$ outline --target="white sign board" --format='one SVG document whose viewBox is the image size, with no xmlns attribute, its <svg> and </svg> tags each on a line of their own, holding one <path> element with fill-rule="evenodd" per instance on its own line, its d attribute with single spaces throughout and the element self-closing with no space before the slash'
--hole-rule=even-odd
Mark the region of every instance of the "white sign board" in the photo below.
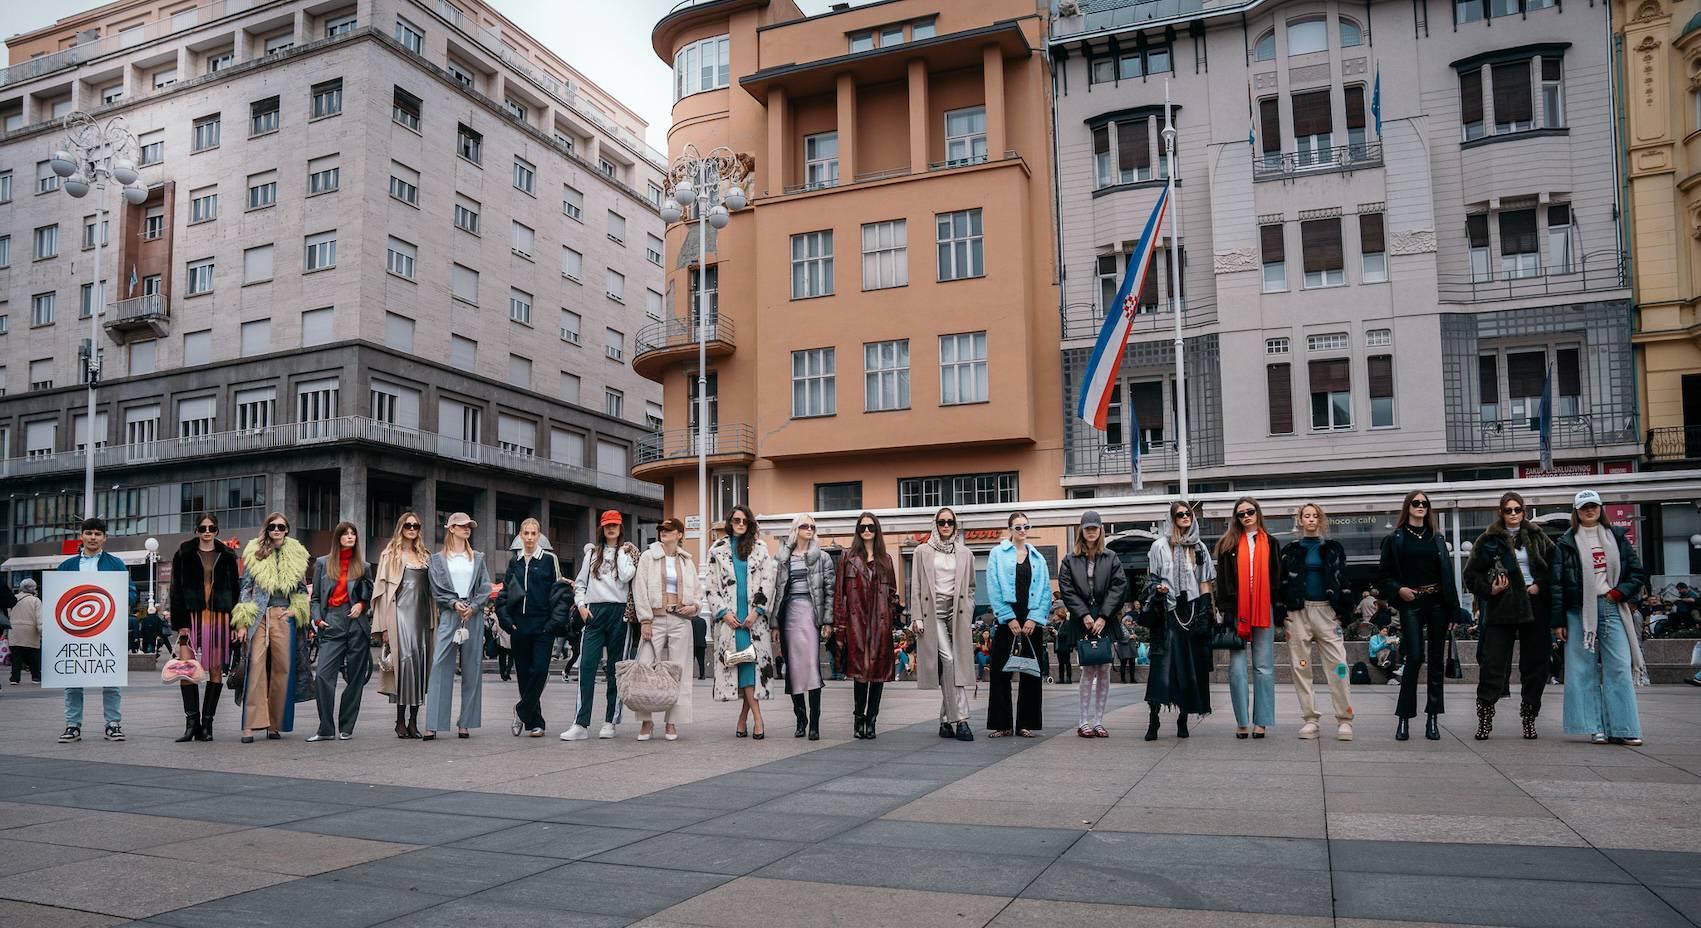
<svg viewBox="0 0 1701 928">
<path fill-rule="evenodd" d="M 42 665 L 44 688 L 127 686 L 128 669 L 128 573 L 121 571 L 50 571 L 43 572 Z"/>
</svg>

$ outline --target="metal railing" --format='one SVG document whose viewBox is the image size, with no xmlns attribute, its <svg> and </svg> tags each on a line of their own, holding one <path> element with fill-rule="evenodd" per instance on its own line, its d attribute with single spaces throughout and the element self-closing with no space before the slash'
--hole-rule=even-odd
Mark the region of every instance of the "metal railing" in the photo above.
<svg viewBox="0 0 1701 928">
<path fill-rule="evenodd" d="M 1623 418 L 1584 414 L 1569 416 L 1554 416 L 1551 443 L 1551 448 L 1570 450 L 1639 443 L 1639 437 L 1635 416 L 1626 414 Z M 1471 432 L 1470 447 L 1456 450 L 1479 452 L 1536 451 L 1540 446 L 1540 436 L 1529 418 L 1479 420 Z M 1613 426 L 1614 421 L 1621 421 L 1623 425 Z"/>
<path fill-rule="evenodd" d="M 662 461 L 694 458 L 698 453 L 699 429 L 684 428 L 658 431 L 638 440 L 634 450 L 634 464 L 641 465 Z M 715 429 L 701 435 L 707 455 L 755 455 L 754 427 L 746 424 L 720 423 Z"/>
<path fill-rule="evenodd" d="M 649 352 L 691 345 L 695 345 L 699 337 L 699 327 L 685 319 L 671 318 L 642 327 L 634 337 L 634 360 Z M 733 346 L 735 332 L 732 320 L 726 314 L 711 314 L 704 335 L 708 342 L 720 342 Z"/>
<path fill-rule="evenodd" d="M 110 328 L 135 323 L 149 322 L 163 318 L 169 318 L 168 303 L 164 294 L 154 293 L 109 303 L 105 326 Z"/>
<path fill-rule="evenodd" d="M 1484 302 L 1625 288 L 1629 286 L 1630 260 L 1626 253 L 1602 250 L 1562 266 L 1533 268 L 1527 272 L 1489 271 L 1485 273 L 1437 274 L 1438 299 L 1443 302 Z"/>
<path fill-rule="evenodd" d="M 27 60 L 0 70 L 0 87 L 82 64 L 95 58 L 180 32 L 234 13 L 246 11 L 255 5 L 255 0 L 215 0 L 209 3 L 143 24 L 139 27 L 78 44 L 66 49 Z"/>
<path fill-rule="evenodd" d="M 1096 338 L 1104 321 L 1104 312 L 1098 306 L 1083 303 L 1066 305 L 1061 318 L 1061 338 L 1066 339 Z M 1166 299 L 1154 305 L 1142 305 L 1136 315 L 1130 328 L 1130 335 L 1152 334 L 1170 331 L 1173 327 L 1170 302 Z M 1217 321 L 1217 307 L 1214 299 L 1202 298 L 1182 298 L 1183 328 L 1190 328 L 1211 324 Z"/>
<path fill-rule="evenodd" d="M 1381 166 L 1383 162 L 1382 144 L 1379 140 L 1312 150 L 1281 153 L 1265 153 L 1254 157 L 1253 172 L 1255 180 L 1268 180 L 1314 173 L 1350 171 Z"/>
<path fill-rule="evenodd" d="M 1101 434 L 1094 433 L 1087 436 L 1074 438 L 1066 443 L 1065 476 L 1087 476 L 1132 478 L 1130 449 L 1126 441 L 1112 444 Z M 1174 438 L 1166 441 L 1148 442 L 1142 447 L 1140 459 L 1143 476 L 1177 472 L 1179 467 L 1179 452 Z M 1196 437 L 1189 440 L 1189 467 L 1217 465 L 1223 463 L 1221 442 Z"/>
<path fill-rule="evenodd" d="M 1649 462 L 1675 462 L 1701 459 L 1701 426 L 1673 426 L 1648 429 L 1645 443 L 1645 456 Z"/>
<path fill-rule="evenodd" d="M 1078 5 L 1081 11 L 1079 16 L 1053 18 L 1052 39 L 1103 31 L 1145 22 L 1171 19 L 1213 8 L 1230 5 L 1236 0 L 1082 0 Z"/>
<path fill-rule="evenodd" d="M 157 440 L 143 444 L 97 447 L 94 461 L 97 469 L 185 461 L 211 462 L 227 456 L 289 450 L 298 446 L 338 442 L 367 442 L 394 449 L 450 458 L 539 478 L 559 480 L 657 502 L 662 498 L 661 487 L 623 474 L 611 474 L 542 457 L 505 451 L 495 446 L 392 425 L 372 418 L 351 416 L 208 434 L 204 436 Z M 68 451 L 43 456 L 0 459 L 0 478 L 44 476 L 83 470 L 84 452 Z"/>
</svg>

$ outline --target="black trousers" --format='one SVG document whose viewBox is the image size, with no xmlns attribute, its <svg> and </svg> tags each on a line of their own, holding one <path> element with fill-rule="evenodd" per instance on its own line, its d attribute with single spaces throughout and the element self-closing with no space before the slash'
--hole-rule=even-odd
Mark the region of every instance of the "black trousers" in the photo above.
<svg viewBox="0 0 1701 928">
<path fill-rule="evenodd" d="M 1543 622 L 1532 621 L 1514 625 L 1481 625 L 1480 632 L 1478 703 L 1491 704 L 1507 693 L 1514 645 L 1518 646 L 1521 701 L 1539 710 L 1549 673 L 1551 646 L 1551 631 Z"/>
<path fill-rule="evenodd" d="M 1417 715 L 1416 696 L 1419 672 L 1427 663 L 1425 715 L 1444 713 L 1443 689 L 1445 666 L 1445 651 L 1449 624 L 1457 618 L 1449 619 L 1447 607 L 1441 597 L 1434 595 L 1420 595 L 1414 602 L 1400 604 L 1401 644 L 1404 660 L 1396 709 L 1397 718 L 1408 719 Z"/>
<path fill-rule="evenodd" d="M 512 649 L 497 647 L 494 648 L 500 677 L 503 681 L 509 680 L 513 669 L 514 662 Z"/>
<path fill-rule="evenodd" d="M 1016 637 L 1005 623 L 1000 623 L 995 629 L 990 656 L 991 681 L 987 717 L 987 728 L 991 731 L 1024 730 L 1035 731 L 1043 729 L 1042 708 L 1042 678 L 1024 674 L 1013 674 L 1019 678 L 1013 713 L 1011 704 L 1012 673 L 1003 669 L 1008 659 Z M 1028 647 L 1024 644 L 1021 649 L 1025 656 L 1028 652 Z"/>
<path fill-rule="evenodd" d="M 1056 651 L 1058 672 L 1057 683 L 1068 683 L 1073 682 L 1072 655 L 1068 648 L 1060 648 Z"/>
<path fill-rule="evenodd" d="M 864 717 L 872 720 L 878 717 L 884 682 L 867 683 L 856 681 L 853 684 L 853 716 Z M 813 693 L 820 693 L 817 688 Z"/>
<path fill-rule="evenodd" d="M 553 636 L 513 634 L 511 640 L 515 674 L 518 678 L 519 700 L 514 710 L 525 729 L 541 729 L 547 726 L 541 710 L 541 696 L 548 678 Z"/>
<path fill-rule="evenodd" d="M 706 654 L 706 645 L 699 645 L 694 648 L 694 652 L 696 667 L 696 678 L 700 680 L 706 678 L 706 666 L 705 662 Z"/>
<path fill-rule="evenodd" d="M 27 667 L 32 678 L 38 684 L 41 680 L 41 648 L 18 646 L 12 648 L 11 657 L 10 682 L 17 685 L 21 679 L 21 672 Z"/>
<path fill-rule="evenodd" d="M 1118 663 L 1118 667 L 1120 682 L 1125 683 L 1132 683 L 1136 682 L 1136 659 L 1132 657 L 1123 657 Z"/>
</svg>

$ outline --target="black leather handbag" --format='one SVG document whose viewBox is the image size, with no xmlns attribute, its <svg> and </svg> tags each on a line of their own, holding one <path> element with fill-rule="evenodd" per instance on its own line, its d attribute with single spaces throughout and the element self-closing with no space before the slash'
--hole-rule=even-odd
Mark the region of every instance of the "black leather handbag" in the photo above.
<svg viewBox="0 0 1701 928">
<path fill-rule="evenodd" d="M 1114 661 L 1114 642 L 1110 637 L 1102 636 L 1084 637 L 1076 642 L 1075 649 L 1078 662 L 1083 667 L 1107 665 Z"/>
<path fill-rule="evenodd" d="M 1445 669 L 1445 679 L 1463 679 L 1462 663 L 1460 659 L 1456 635 L 1450 631 L 1448 638 L 1448 645 Z"/>
<path fill-rule="evenodd" d="M 1246 641 L 1239 636 L 1235 622 L 1229 621 L 1212 622 L 1211 631 L 1210 646 L 1211 650 L 1238 651 L 1244 649 Z"/>
</svg>

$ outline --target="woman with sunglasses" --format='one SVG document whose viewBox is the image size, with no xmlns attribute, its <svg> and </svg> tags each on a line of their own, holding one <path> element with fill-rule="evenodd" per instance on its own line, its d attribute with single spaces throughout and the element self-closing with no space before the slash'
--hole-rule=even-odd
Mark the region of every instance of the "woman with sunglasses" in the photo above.
<svg viewBox="0 0 1701 928">
<path fill-rule="evenodd" d="M 675 517 L 659 522 L 656 539 L 640 557 L 632 586 L 634 609 L 639 621 L 640 641 L 651 644 L 654 661 L 675 663 L 682 669 L 673 705 L 663 712 L 633 711 L 641 726 L 636 740 L 646 741 L 652 738 L 655 713 L 662 716 L 664 741 L 673 741 L 678 739 L 677 724 L 692 722 L 692 682 L 693 620 L 699 614 L 700 595 L 695 562 L 681 544 L 685 533 L 684 523 Z M 818 711 L 819 693 L 814 697 Z"/>
<path fill-rule="evenodd" d="M 1300 534 L 1298 541 L 1281 548 L 1280 602 L 1286 613 L 1285 625 L 1294 685 L 1305 721 L 1297 736 L 1303 740 L 1316 739 L 1320 729 L 1310 664 L 1314 642 L 1327 679 L 1337 724 L 1337 740 L 1352 741 L 1354 712 L 1348 695 L 1349 673 L 1341 624 L 1351 617 L 1350 594 L 1345 575 L 1347 556 L 1342 543 L 1326 537 L 1328 518 L 1320 504 L 1308 501 L 1300 506 L 1296 519 Z"/>
<path fill-rule="evenodd" d="M 1067 623 L 1071 628 L 1070 639 L 1095 641 L 1107 637 L 1112 654 L 1121 637 L 1122 606 L 1127 597 L 1127 582 L 1118 556 L 1107 548 L 1102 518 L 1095 510 L 1083 514 L 1073 551 L 1059 566 L 1060 596 L 1067 611 Z M 1080 667 L 1078 736 L 1083 737 L 1109 737 L 1103 721 L 1110 683 L 1110 662 L 1090 666 L 1084 663 Z M 1059 647 L 1060 667 L 1065 650 Z"/>
<path fill-rule="evenodd" d="M 1215 547 L 1217 578 L 1213 598 L 1222 622 L 1232 622 L 1243 646 L 1228 653 L 1230 698 L 1236 721 L 1236 738 L 1263 739 L 1274 722 L 1275 707 L 1274 637 L 1276 624 L 1286 619 L 1286 610 L 1279 595 L 1280 545 L 1266 529 L 1260 505 L 1251 497 L 1242 497 L 1234 503 L 1232 523 Z M 1252 678 L 1251 729 L 1248 733 L 1248 664 Z M 1309 663 L 1293 668 L 1310 674 Z"/>
<path fill-rule="evenodd" d="M 1550 577 L 1554 545 L 1528 516 L 1524 499 L 1513 491 L 1501 496 L 1498 517 L 1475 542 L 1463 572 L 1463 581 L 1482 610 L 1479 645 L 1480 674 L 1477 695 L 1477 728 L 1474 740 L 1486 740 L 1492 732 L 1496 703 L 1507 690 L 1514 644 L 1518 645 L 1521 698 L 1520 715 L 1525 740 L 1538 737 L 1535 726 L 1548 676 L 1550 647 Z"/>
<path fill-rule="evenodd" d="M 1444 655 L 1448 632 L 1456 627 L 1459 615 L 1459 598 L 1447 549 L 1426 491 L 1414 490 L 1405 495 L 1395 530 L 1382 541 L 1379 570 L 1381 596 L 1398 609 L 1404 661 L 1396 710 L 1396 740 L 1409 740 L 1409 721 L 1417 712 L 1416 690 L 1419 670 L 1428 664 L 1425 738 L 1439 741 L 1438 716 L 1443 713 Z"/>
<path fill-rule="evenodd" d="M 483 627 L 482 610 L 491 597 L 492 579 L 483 554 L 472 547 L 471 537 L 477 523 L 464 511 L 451 514 L 445 525 L 446 539 L 443 548 L 431 556 L 428 566 L 431 596 L 436 608 L 434 656 L 427 691 L 426 707 L 427 723 L 421 740 L 433 741 L 438 731 L 448 728 L 455 680 L 459 669 L 461 693 L 460 711 L 455 722 L 457 738 L 470 738 L 470 729 L 481 726 Z"/>
<path fill-rule="evenodd" d="M 1025 513 L 1015 512 L 1006 519 L 1010 535 L 989 554 L 986 572 L 989 598 L 996 623 L 990 658 L 991 678 L 987 723 L 990 737 L 1034 737 L 1043 728 L 1041 677 L 1021 672 L 1014 714 L 1011 705 L 1011 671 L 1005 668 L 1012 654 L 1037 659 L 1044 635 L 1035 635 L 1046 626 L 1052 598 L 1048 568 L 1042 556 L 1027 540 L 1031 524 Z"/>
<path fill-rule="evenodd" d="M 1209 644 L 1211 586 L 1216 577 L 1215 563 L 1200 538 L 1192 508 L 1184 501 L 1178 501 L 1169 508 L 1169 528 L 1151 546 L 1148 553 L 1148 574 L 1155 582 L 1146 607 L 1151 638 L 1146 699 L 1150 713 L 1146 741 L 1158 738 L 1161 708 L 1173 707 L 1178 711 L 1177 738 L 1188 738 L 1187 715 L 1203 716 L 1211 712 L 1209 685 L 1213 662 Z"/>
<path fill-rule="evenodd" d="M 205 512 L 196 518 L 195 537 L 183 543 L 173 557 L 170 596 L 170 618 L 176 637 L 178 658 L 197 658 L 209 674 L 204 698 L 195 683 L 179 684 L 186 718 L 186 732 L 176 742 L 211 741 L 215 714 L 223 684 L 223 668 L 231 653 L 231 614 L 240 593 L 240 580 L 236 554 L 218 540 L 219 528 L 217 517 Z"/>
<path fill-rule="evenodd" d="M 310 559 L 305 547 L 289 536 L 290 525 L 282 513 L 273 513 L 265 519 L 261 535 L 245 546 L 242 558 L 243 571 L 238 600 L 231 613 L 235 640 L 246 641 L 242 743 L 253 743 L 253 731 L 264 728 L 267 740 L 281 739 L 281 733 L 293 730 L 295 695 L 294 663 L 297 634 L 304 633 L 309 619 L 308 572 Z"/>
<path fill-rule="evenodd" d="M 343 521 L 333 530 L 333 552 L 315 560 L 309 613 L 320 644 L 315 672 L 318 730 L 306 741 L 349 740 L 358 717 L 364 687 L 371 674 L 369 609 L 373 571 L 364 559 L 356 525 Z M 346 684 L 340 708 L 335 703 L 336 678 L 344 675 Z"/>
<path fill-rule="evenodd" d="M 968 687 L 975 681 L 979 656 L 971 619 L 975 604 L 974 556 L 959 540 L 957 515 L 950 508 L 942 508 L 935 514 L 933 530 L 926 542 L 915 549 L 911 572 L 911 629 L 916 641 L 916 677 L 919 689 L 940 689 L 941 698 L 939 737 L 967 741 L 975 740 L 968 722 L 969 708 Z"/>
<path fill-rule="evenodd" d="M 1565 733 L 1588 735 L 1595 744 L 1610 743 L 1637 746 L 1643 744 L 1634 687 L 1648 678 L 1631 605 L 1646 588 L 1647 576 L 1625 531 L 1604 521 L 1600 495 L 1586 489 L 1575 495 L 1571 527 L 1557 542 L 1549 605 L 1555 617 L 1563 615 L 1565 623 L 1555 631 L 1566 647 L 1563 725 Z"/>
<path fill-rule="evenodd" d="M 796 725 L 795 737 L 818 741 L 823 682 L 820 665 L 821 643 L 820 626 L 831 623 L 833 615 L 834 567 L 832 560 L 819 546 L 814 516 L 801 513 L 794 518 L 790 534 L 775 560 L 775 590 L 780 602 L 781 647 L 775 659 L 785 656 L 785 689 L 792 701 Z"/>
<path fill-rule="evenodd" d="M 895 679 L 896 664 L 892 635 L 903 611 L 894 565 L 885 547 L 880 521 L 873 513 L 864 511 L 858 518 L 851 550 L 839 560 L 835 576 L 833 599 L 833 625 L 842 652 L 841 667 L 853 683 L 853 736 L 860 739 L 874 739 L 884 683 Z"/>
<path fill-rule="evenodd" d="M 387 696 L 396 707 L 395 733 L 399 739 L 421 738 L 417 723 L 419 708 L 425 701 L 432 654 L 433 619 L 428 568 L 431 555 L 423 540 L 423 524 L 418 515 L 410 511 L 399 516 L 394 533 L 380 556 L 375 576 L 372 603 L 374 643 L 380 648 L 378 692 Z"/>
<path fill-rule="evenodd" d="M 717 701 L 741 700 L 735 736 L 763 740 L 766 731 L 758 701 L 767 699 L 774 670 L 768 614 L 775 569 L 773 559 L 760 536 L 760 527 L 751 509 L 741 504 L 734 507 L 726 519 L 726 533 L 712 545 L 707 555 L 705 598 L 714 619 L 712 696 Z"/>
</svg>

